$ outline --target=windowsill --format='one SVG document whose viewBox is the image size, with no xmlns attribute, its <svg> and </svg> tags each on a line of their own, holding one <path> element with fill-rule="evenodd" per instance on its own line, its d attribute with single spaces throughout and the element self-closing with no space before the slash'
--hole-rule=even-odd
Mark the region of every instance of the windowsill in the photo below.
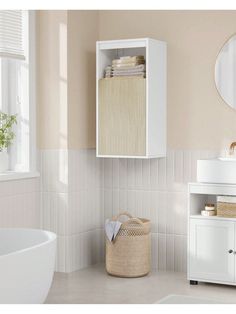
<svg viewBox="0 0 236 314">
<path fill-rule="evenodd" d="M 18 180 L 22 179 L 35 178 L 40 176 L 40 173 L 36 171 L 24 172 L 9 171 L 1 173 L 0 174 L 0 181 Z"/>
</svg>

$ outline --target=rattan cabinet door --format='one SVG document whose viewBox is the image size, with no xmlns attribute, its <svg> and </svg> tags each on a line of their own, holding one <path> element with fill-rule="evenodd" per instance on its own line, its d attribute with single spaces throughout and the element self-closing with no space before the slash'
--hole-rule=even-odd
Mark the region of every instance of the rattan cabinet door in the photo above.
<svg viewBox="0 0 236 314">
<path fill-rule="evenodd" d="M 146 79 L 132 77 L 124 78 L 120 78 L 99 79 L 98 104 L 98 151 L 99 155 L 130 156 L 146 156 Z"/>
</svg>

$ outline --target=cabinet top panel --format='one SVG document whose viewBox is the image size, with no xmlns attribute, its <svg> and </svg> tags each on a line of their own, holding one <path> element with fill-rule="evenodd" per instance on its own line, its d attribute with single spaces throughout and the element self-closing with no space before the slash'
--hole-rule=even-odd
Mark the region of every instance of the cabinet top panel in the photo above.
<svg viewBox="0 0 236 314">
<path fill-rule="evenodd" d="M 150 42 L 154 42 L 158 43 L 163 42 L 158 40 L 150 38 L 138 38 L 134 39 L 129 39 L 113 40 L 101 41 L 97 41 L 97 48 L 103 50 L 109 49 L 130 48 L 142 47 L 146 47 L 148 46 Z"/>
<path fill-rule="evenodd" d="M 219 195 L 236 195 L 236 185 L 228 184 L 221 184 L 205 183 L 201 183 L 198 182 L 194 183 L 189 183 L 189 193 L 192 194 L 200 194 Z"/>
<path fill-rule="evenodd" d="M 210 221 L 219 221 L 236 222 L 236 218 L 227 217 L 213 216 L 203 216 L 199 214 L 200 215 L 190 215 L 189 218 L 192 219 L 198 219 Z"/>
</svg>

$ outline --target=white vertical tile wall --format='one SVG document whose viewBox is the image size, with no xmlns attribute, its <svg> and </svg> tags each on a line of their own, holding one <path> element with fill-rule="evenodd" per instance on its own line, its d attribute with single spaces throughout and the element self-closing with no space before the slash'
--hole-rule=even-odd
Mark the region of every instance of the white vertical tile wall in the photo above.
<svg viewBox="0 0 236 314">
<path fill-rule="evenodd" d="M 55 232 L 58 236 L 58 244 L 56 270 L 62 272 L 69 272 L 80 269 L 103 260 L 104 249 L 103 230 L 104 217 L 103 192 L 103 159 L 96 159 L 95 150 L 47 150 L 41 151 L 41 171 L 42 175 L 41 184 L 42 193 L 41 210 L 41 227 Z"/>
<path fill-rule="evenodd" d="M 41 163 L 40 167 L 41 173 L 41 215 L 40 224 L 41 228 L 55 232 L 58 236 L 57 247 L 57 251 L 56 270 L 64 272 L 66 271 L 66 229 L 68 217 L 68 150 L 43 150 L 40 157 Z"/>
<path fill-rule="evenodd" d="M 196 181 L 196 167 L 197 159 L 204 158 L 215 157 L 219 155 L 218 151 L 168 150 L 166 158 L 145 160 L 135 159 L 104 159 L 104 219 L 116 214 L 123 209 L 129 211 L 132 215 L 151 219 L 152 225 L 152 267 L 161 270 L 186 271 L 187 219 L 187 182 Z"/>
<path fill-rule="evenodd" d="M 152 223 L 152 267 L 161 270 L 186 271 L 187 212 L 187 183 L 196 180 L 196 163 L 197 159 L 217 156 L 219 152 L 208 151 L 168 150 L 166 158 L 146 160 L 134 159 L 109 159 L 96 158 L 95 150 L 89 149 L 87 150 L 46 150 L 41 152 L 41 169 L 42 177 L 41 184 L 42 194 L 41 227 L 54 231 L 59 235 L 57 266 L 58 271 L 70 272 L 104 260 L 104 232 L 103 227 L 105 219 L 113 216 L 123 210 L 127 210 L 134 216 L 150 218 Z"/>
<path fill-rule="evenodd" d="M 103 180 L 103 160 L 96 158 L 95 150 L 90 149 L 78 151 L 74 150 L 69 150 L 69 176 L 68 180 L 69 184 L 68 201 L 68 222 L 66 230 L 66 235 L 68 243 L 68 258 L 66 267 L 67 271 L 72 271 L 103 261 L 104 249 L 104 234 L 103 230 L 104 220 Z"/>
<path fill-rule="evenodd" d="M 40 182 L 39 178 L 33 178 L 31 179 L 18 180 L 8 181 L 4 181 L 0 182 L 0 228 L 9 228 L 13 227 L 17 228 L 39 228 L 40 224 Z"/>
<path fill-rule="evenodd" d="M 196 161 L 200 158 L 212 158 L 218 156 L 220 152 L 210 151 L 169 150 L 166 158 L 146 160 L 132 159 L 106 159 L 96 158 L 95 150 L 90 149 L 86 150 L 47 150 L 41 151 L 41 181 L 39 178 L 0 182 L 0 227 L 17 227 L 42 228 L 54 231 L 58 236 L 58 250 L 56 266 L 56 271 L 70 272 L 104 260 L 104 232 L 103 227 L 105 219 L 125 210 L 136 216 L 150 218 L 152 223 L 152 267 L 163 270 L 186 271 L 187 212 L 187 183 L 196 180 Z"/>
</svg>

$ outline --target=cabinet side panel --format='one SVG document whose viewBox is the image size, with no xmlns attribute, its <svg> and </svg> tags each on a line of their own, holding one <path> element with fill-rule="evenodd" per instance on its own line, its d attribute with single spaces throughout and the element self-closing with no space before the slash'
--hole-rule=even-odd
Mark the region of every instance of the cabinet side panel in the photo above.
<svg viewBox="0 0 236 314">
<path fill-rule="evenodd" d="M 119 78 L 103 79 L 99 80 L 98 115 L 98 151 L 99 155 L 109 155 L 138 156 L 142 156 L 146 155 L 146 130 L 146 80 L 142 78 L 127 77 L 129 78 Z"/>
<path fill-rule="evenodd" d="M 167 61 L 166 54 L 166 43 L 161 41 L 149 40 L 148 44 L 147 55 L 147 96 L 148 132 L 148 155 L 153 156 L 166 156 L 166 87 L 167 83 L 166 66 Z"/>
</svg>

